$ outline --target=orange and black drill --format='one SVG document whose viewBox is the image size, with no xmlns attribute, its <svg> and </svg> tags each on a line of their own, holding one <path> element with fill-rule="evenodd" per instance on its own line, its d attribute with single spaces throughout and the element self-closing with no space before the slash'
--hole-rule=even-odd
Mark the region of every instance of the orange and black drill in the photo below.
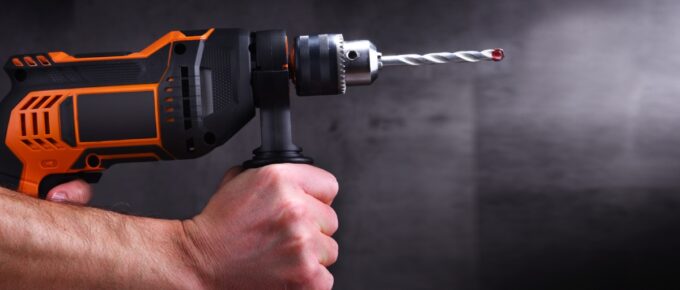
<svg viewBox="0 0 680 290">
<path fill-rule="evenodd" d="M 251 32 L 240 29 L 212 29 L 204 30 L 172 31 L 139 52 L 132 52 L 71 55 L 64 52 L 34 53 L 12 56 L 3 67 L 11 79 L 12 89 L 0 102 L 0 136 L 5 137 L 0 144 L 0 185 L 36 197 L 44 198 L 49 189 L 61 183 L 80 178 L 90 182 L 97 182 L 106 168 L 118 163 L 198 158 L 225 142 L 254 117 L 256 107 L 260 110 L 262 145 L 254 151 L 254 157 L 243 164 L 247 169 L 275 163 L 312 163 L 292 141 L 289 100 L 289 85 L 292 81 L 299 96 L 343 94 L 347 86 L 372 84 L 383 67 L 395 65 L 414 65 L 503 59 L 503 50 L 468 51 L 383 56 L 370 41 L 344 41 L 341 34 L 326 34 L 296 37 L 290 48 L 285 31 L 277 30 Z"/>
</svg>

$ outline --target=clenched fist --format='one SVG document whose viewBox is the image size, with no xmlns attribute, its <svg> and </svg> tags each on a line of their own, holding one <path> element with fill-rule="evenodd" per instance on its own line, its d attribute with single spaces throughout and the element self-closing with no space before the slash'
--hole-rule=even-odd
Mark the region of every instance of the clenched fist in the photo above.
<svg viewBox="0 0 680 290">
<path fill-rule="evenodd" d="M 337 260 L 338 244 L 331 237 L 338 228 L 337 215 L 330 206 L 338 191 L 338 184 L 334 176 L 323 170 L 309 165 L 289 164 L 278 164 L 244 171 L 238 168 L 231 169 L 226 175 L 218 190 L 202 213 L 190 220 L 183 221 L 186 254 L 198 272 L 199 279 L 206 288 L 221 289 L 332 289 L 333 277 L 326 268 Z"/>
</svg>

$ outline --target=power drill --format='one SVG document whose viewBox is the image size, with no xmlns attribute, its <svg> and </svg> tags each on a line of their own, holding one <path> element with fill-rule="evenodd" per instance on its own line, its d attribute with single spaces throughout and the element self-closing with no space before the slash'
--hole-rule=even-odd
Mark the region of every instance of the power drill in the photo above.
<svg viewBox="0 0 680 290">
<path fill-rule="evenodd" d="M 106 168 L 119 163 L 198 158 L 206 154 L 229 139 L 253 117 L 257 107 L 260 113 L 261 146 L 255 150 L 252 158 L 244 163 L 244 168 L 254 168 L 276 163 L 313 163 L 292 140 L 288 84 L 293 83 L 299 96 L 344 94 L 347 86 L 369 85 L 376 79 L 379 71 L 386 66 L 432 64 L 454 62 L 500 61 L 505 56 L 501 49 L 387 56 L 380 54 L 369 40 L 345 41 L 341 34 L 300 35 L 290 44 L 284 30 L 274 30 L 250 32 L 242 29 L 212 29 L 171 31 L 141 51 L 71 55 L 64 52 L 33 53 L 11 56 L 4 67 L 11 80 L 12 89 L 0 102 L 0 136 L 4 136 L 4 142 L 0 142 L 0 186 L 19 191 L 30 196 L 43 198 L 53 186 L 76 179 L 82 179 L 91 183 L 97 182 Z"/>
</svg>

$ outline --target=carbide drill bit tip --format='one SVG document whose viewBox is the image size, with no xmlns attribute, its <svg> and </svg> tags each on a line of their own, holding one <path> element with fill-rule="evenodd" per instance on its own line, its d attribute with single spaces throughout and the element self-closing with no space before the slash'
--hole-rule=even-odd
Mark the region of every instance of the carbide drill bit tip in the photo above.
<svg viewBox="0 0 680 290">
<path fill-rule="evenodd" d="M 503 60 L 504 56 L 504 52 L 503 49 L 497 48 L 495 49 L 493 49 L 491 53 L 493 62 L 494 61 L 499 61 Z"/>
<path fill-rule="evenodd" d="M 413 65 L 412 66 L 431 64 L 441 64 L 451 62 L 468 62 L 491 61 L 501 61 L 504 57 L 504 51 L 498 48 L 496 49 L 489 49 L 481 51 L 467 51 L 449 52 L 431 53 L 423 55 L 414 54 L 392 55 L 382 56 L 380 59 L 381 66 Z"/>
</svg>

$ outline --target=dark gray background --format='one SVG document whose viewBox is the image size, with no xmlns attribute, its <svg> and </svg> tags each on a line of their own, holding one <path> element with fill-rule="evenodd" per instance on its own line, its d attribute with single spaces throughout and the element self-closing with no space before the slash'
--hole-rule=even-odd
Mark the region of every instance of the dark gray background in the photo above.
<svg viewBox="0 0 680 290">
<path fill-rule="evenodd" d="M 337 235 L 342 255 L 334 268 L 337 289 L 671 289 L 680 287 L 680 211 L 680 60 L 680 1 L 535 1 L 168 1 L 59 1 L 3 3 L 0 33 L 2 59 L 16 53 L 62 50 L 72 53 L 139 50 L 169 30 L 213 27 L 286 28 L 290 35 L 332 32 L 344 33 L 346 39 L 370 39 L 384 52 L 423 52 L 504 47 L 509 57 L 503 62 L 385 70 L 373 87 L 351 88 L 346 96 L 293 99 L 296 142 L 324 168 L 337 175 L 342 188 L 334 208 L 340 213 L 341 229 Z M 258 144 L 257 121 L 251 123 L 226 145 L 198 160 L 115 166 L 96 187 L 95 205 L 141 215 L 168 218 L 188 218 L 201 210 L 225 170 L 249 157 L 251 149 Z M 8 91 L 8 80 L 2 80 L 2 90 Z"/>
</svg>

